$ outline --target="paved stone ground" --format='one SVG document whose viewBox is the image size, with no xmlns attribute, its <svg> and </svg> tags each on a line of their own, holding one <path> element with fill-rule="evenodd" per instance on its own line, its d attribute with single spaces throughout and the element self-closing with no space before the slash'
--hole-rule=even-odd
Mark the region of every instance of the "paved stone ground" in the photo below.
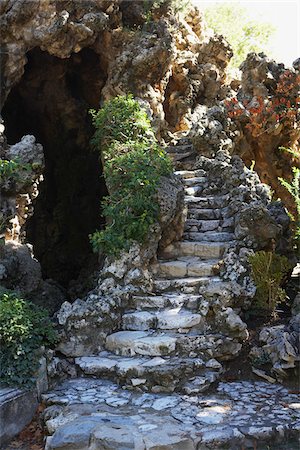
<svg viewBox="0 0 300 450">
<path fill-rule="evenodd" d="M 299 449 L 297 441 L 284 447 L 275 447 L 276 443 L 283 442 L 299 435 L 300 425 L 300 397 L 281 386 L 263 382 L 246 381 L 219 383 L 215 393 L 204 395 L 196 395 L 139 393 L 123 389 L 112 382 L 104 380 L 82 378 L 63 382 L 56 390 L 43 395 L 48 407 L 45 411 L 45 419 L 50 436 L 47 440 L 46 449 L 72 450 L 105 448 L 110 449 L 166 449 L 181 450 L 217 448 L 225 449 L 268 448 L 278 448 Z"/>
</svg>

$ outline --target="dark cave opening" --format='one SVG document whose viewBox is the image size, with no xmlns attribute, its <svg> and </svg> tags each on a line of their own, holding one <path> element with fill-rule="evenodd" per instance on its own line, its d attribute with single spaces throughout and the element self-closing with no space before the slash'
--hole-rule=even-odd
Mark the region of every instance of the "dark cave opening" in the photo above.
<svg viewBox="0 0 300 450">
<path fill-rule="evenodd" d="M 33 215 L 26 225 L 26 241 L 33 244 L 34 254 L 41 264 L 43 277 L 54 280 L 66 288 L 70 287 L 70 282 L 81 276 L 82 281 L 85 277 L 85 273 L 97 264 L 97 257 L 92 252 L 88 237 L 90 233 L 100 228 L 104 221 L 101 217 L 100 205 L 101 199 L 107 192 L 98 155 L 91 147 L 90 140 L 94 132 L 88 109 L 99 107 L 101 90 L 106 80 L 106 68 L 98 54 L 90 49 L 85 49 L 67 59 L 60 59 L 36 48 L 27 54 L 28 60 L 23 77 L 10 93 L 2 111 L 9 144 L 17 142 L 26 134 L 33 134 L 44 147 L 45 159 L 44 181 L 40 184 Z"/>
</svg>

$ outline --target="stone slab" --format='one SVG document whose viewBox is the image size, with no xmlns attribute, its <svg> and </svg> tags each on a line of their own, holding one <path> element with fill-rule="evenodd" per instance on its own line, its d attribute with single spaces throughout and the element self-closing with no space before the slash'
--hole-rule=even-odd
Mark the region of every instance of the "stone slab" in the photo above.
<svg viewBox="0 0 300 450">
<path fill-rule="evenodd" d="M 2 387 L 0 390 L 0 447 L 1 447 L 23 430 L 31 421 L 34 415 L 38 405 L 37 394 L 35 391 L 27 391 L 19 389 L 6 387 Z"/>
</svg>

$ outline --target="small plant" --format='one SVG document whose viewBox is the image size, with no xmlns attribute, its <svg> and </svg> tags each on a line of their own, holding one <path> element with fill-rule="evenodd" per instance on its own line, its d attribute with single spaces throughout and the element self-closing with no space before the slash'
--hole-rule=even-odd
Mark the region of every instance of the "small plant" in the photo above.
<svg viewBox="0 0 300 450">
<path fill-rule="evenodd" d="M 279 180 L 282 185 L 289 193 L 292 197 L 294 201 L 297 216 L 295 217 L 290 211 L 289 214 L 292 220 L 295 224 L 295 241 L 298 253 L 300 253 L 300 170 L 297 166 L 292 167 L 293 178 L 291 182 L 279 177 Z M 300 155 L 291 149 L 280 147 L 279 149 L 286 152 L 290 153 L 294 158 L 300 162 Z"/>
<path fill-rule="evenodd" d="M 26 170 L 30 170 L 31 167 L 30 164 L 22 164 L 16 159 L 17 160 L 12 160 L 0 159 L 0 183 L 6 182 L 9 179 L 17 180 L 19 179 L 20 171 Z"/>
<path fill-rule="evenodd" d="M 121 250 L 128 250 L 133 242 L 143 242 L 146 238 L 151 225 L 157 221 L 159 216 L 159 206 L 155 197 L 160 177 L 169 175 L 172 171 L 172 164 L 165 151 L 158 146 L 147 115 L 138 102 L 129 95 L 117 97 L 106 103 L 102 109 L 97 112 L 93 111 L 93 120 L 96 130 L 92 143 L 101 153 L 104 169 L 104 174 L 110 195 L 104 198 L 102 204 L 103 212 L 107 219 L 108 224 L 104 230 L 96 231 L 90 238 L 94 252 L 101 250 L 105 253 L 117 256 Z"/>
<path fill-rule="evenodd" d="M 10 177 L 15 177 L 19 169 L 19 164 L 17 161 L 11 160 L 0 159 L 0 182 Z"/>
<path fill-rule="evenodd" d="M 0 293 L 0 377 L 1 381 L 7 384 L 26 386 L 30 387 L 34 382 L 35 378 L 35 374 L 38 368 L 39 353 L 42 346 L 55 343 L 56 339 L 56 334 L 51 323 L 46 311 L 29 302 L 25 301 L 13 292 L 4 291 Z"/>
<path fill-rule="evenodd" d="M 281 287 L 283 280 L 292 267 L 287 258 L 274 253 L 273 252 L 259 251 L 254 254 L 249 256 L 249 260 L 251 267 L 251 274 L 256 286 L 256 293 L 254 299 L 254 308 L 265 311 L 269 313 L 273 312 L 276 306 L 280 302 L 285 301 L 286 295 L 285 291 Z"/>
</svg>

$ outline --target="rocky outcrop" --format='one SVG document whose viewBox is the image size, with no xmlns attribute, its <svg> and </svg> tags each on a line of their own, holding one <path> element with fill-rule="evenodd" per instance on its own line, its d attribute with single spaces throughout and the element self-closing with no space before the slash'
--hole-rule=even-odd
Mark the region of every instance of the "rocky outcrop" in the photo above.
<svg viewBox="0 0 300 450">
<path fill-rule="evenodd" d="M 19 143 L 12 145 L 7 145 L 5 138 L 1 136 L 0 156 L 1 160 L 0 189 L 1 189 L 0 206 L 0 234 L 6 234 L 6 239 L 11 240 L 20 241 L 20 236 L 22 232 L 22 227 L 33 212 L 32 205 L 32 201 L 38 194 L 38 186 L 44 166 L 44 157 L 42 145 L 37 143 L 35 137 L 27 135 L 23 137 Z"/>
<path fill-rule="evenodd" d="M 259 334 L 258 345 L 252 348 L 250 354 L 254 368 L 254 372 L 260 370 L 259 376 L 266 377 L 270 376 L 282 382 L 288 378 L 297 378 L 299 374 L 300 359 L 299 348 L 300 311 L 300 294 L 298 293 L 294 300 L 292 308 L 292 316 L 288 323 L 279 325 L 263 327 Z"/>
<path fill-rule="evenodd" d="M 227 114 L 239 131 L 235 140 L 235 152 L 239 154 L 249 167 L 254 161 L 255 169 L 263 182 L 271 186 L 277 197 L 282 199 L 290 209 L 294 211 L 294 206 L 289 196 L 278 180 L 279 176 L 290 181 L 292 176 L 291 167 L 295 163 L 291 155 L 279 149 L 281 147 L 290 148 L 299 151 L 299 123 L 300 119 L 299 112 L 299 83 L 300 79 L 299 68 L 296 63 L 294 68 L 285 68 L 283 64 L 279 64 L 262 54 L 251 53 L 240 67 L 242 74 L 241 84 L 236 93 L 231 93 L 231 99 L 225 102 Z"/>
</svg>

